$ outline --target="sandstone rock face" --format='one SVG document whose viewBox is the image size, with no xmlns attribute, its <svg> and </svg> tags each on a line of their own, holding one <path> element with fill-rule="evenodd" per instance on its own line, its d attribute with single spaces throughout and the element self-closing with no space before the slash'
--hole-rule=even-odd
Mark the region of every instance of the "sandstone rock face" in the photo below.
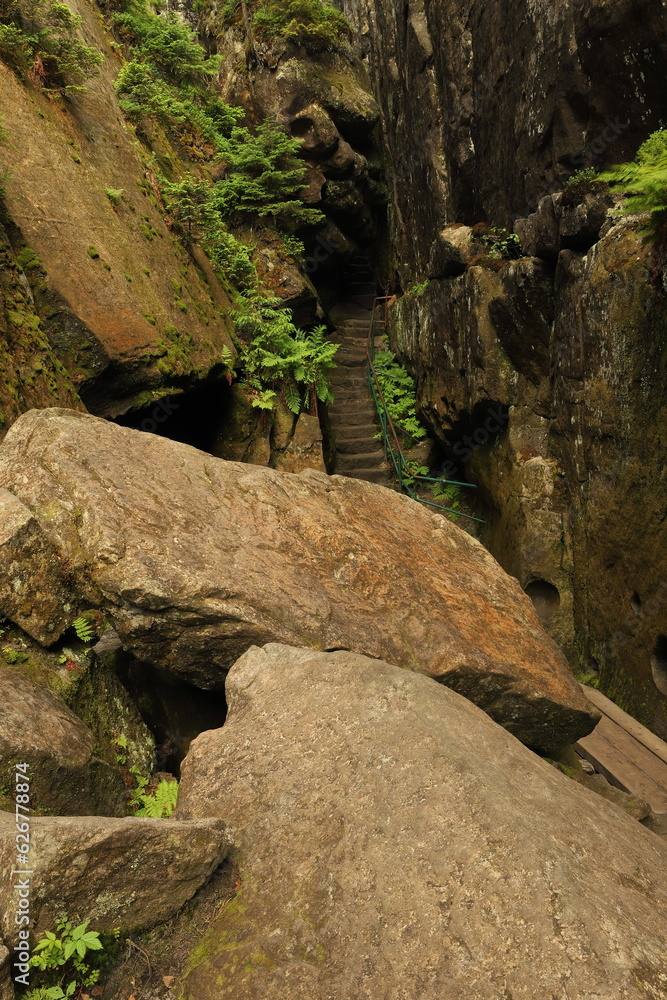
<svg viewBox="0 0 667 1000">
<path fill-rule="evenodd" d="M 521 0 L 510 8 L 500 0 L 425 0 L 405 8 L 398 0 L 345 0 L 343 8 L 354 22 L 382 114 L 391 173 L 395 179 L 393 200 L 395 256 L 405 288 L 404 269 L 424 274 L 431 243 L 446 222 L 474 223 L 487 217 L 494 225 L 507 225 L 535 208 L 540 199 L 561 188 L 563 180 L 580 168 L 629 160 L 645 137 L 666 119 L 667 100 L 658 69 L 667 55 L 667 32 L 659 0 L 640 0 L 639 6 L 595 0 L 581 8 L 559 1 L 546 7 Z"/>
<path fill-rule="evenodd" d="M 663 474 L 665 397 L 664 292 L 663 265 L 642 242 L 631 222 L 613 226 L 613 202 L 596 181 L 563 186 L 577 170 L 631 160 L 641 142 L 667 118 L 666 93 L 654 74 L 667 53 L 667 32 L 659 0 L 639 0 L 638 4 L 593 2 L 580 7 L 557 2 L 545 7 L 520 0 L 509 9 L 497 0 L 429 0 L 404 6 L 394 0 L 345 0 L 343 7 L 354 22 L 382 114 L 384 144 L 391 183 L 389 274 L 397 274 L 396 288 L 408 289 L 430 277 L 431 285 L 418 299 L 406 294 L 395 311 L 395 344 L 417 374 L 420 407 L 451 458 L 475 478 L 488 526 L 482 538 L 507 571 L 517 576 L 523 585 L 555 588 L 549 628 L 573 662 L 599 671 L 603 689 L 663 736 L 667 736 L 667 651 L 664 522 L 656 512 L 667 504 Z M 494 275 L 474 267 L 460 275 L 441 238 L 454 223 L 475 226 L 481 219 L 518 233 L 525 254 L 542 262 L 543 310 L 531 304 L 513 263 Z M 483 438 L 489 410 L 505 407 L 504 431 Z M 463 440 L 477 433 L 472 450 Z"/>
<path fill-rule="evenodd" d="M 193 895 L 225 857 L 230 843 L 225 824 L 222 820 L 202 819 L 193 822 L 129 817 L 112 819 L 88 817 L 31 817 L 31 826 L 31 928 L 37 932 L 51 928 L 56 917 L 63 912 L 79 919 L 90 919 L 92 929 L 111 932 L 117 927 L 126 930 L 152 926 L 169 918 Z M 17 900 L 12 872 L 15 867 L 15 824 L 13 815 L 0 813 L 1 926 L 4 939 L 10 946 L 15 943 L 17 930 L 14 921 Z"/>
<path fill-rule="evenodd" d="M 248 651 L 228 674 L 229 719 L 222 729 L 201 734 L 184 762 L 179 815 L 190 817 L 210 814 L 227 817 L 237 829 L 242 885 L 237 897 L 221 911 L 193 956 L 180 986 L 185 1000 L 274 998 L 278 1000 L 330 1000 L 331 996 L 370 1000 L 435 1000 L 561 997 L 569 1000 L 667 998 L 663 958 L 667 941 L 667 851 L 661 839 L 536 757 L 470 703 L 429 679 L 347 652 L 325 654 L 273 645 Z"/>
<path fill-rule="evenodd" d="M 274 458 L 273 467 L 282 471 L 296 474 L 308 469 L 312 469 L 325 473 L 326 469 L 323 456 L 322 431 L 317 417 L 306 414 L 301 414 L 296 422 L 293 435 L 285 449 Z"/>
<path fill-rule="evenodd" d="M 0 783 L 9 788 L 14 787 L 13 770 L 16 763 L 28 763 L 31 775 L 31 807 L 60 813 L 122 815 L 125 810 L 126 789 L 120 771 L 93 756 L 94 743 L 92 735 L 84 724 L 46 684 L 23 675 L 18 668 L 10 668 L 0 659 L 0 686 L 2 693 L 2 711 L 0 715 Z"/>
<path fill-rule="evenodd" d="M 597 717 L 568 670 L 562 654 L 542 630 L 529 600 L 481 545 L 449 521 L 397 493 L 363 482 L 309 471 L 300 476 L 216 460 L 189 447 L 70 411 L 48 410 L 26 414 L 13 426 L 0 451 L 0 483 L 30 508 L 54 546 L 70 561 L 75 593 L 83 592 L 112 619 L 124 645 L 141 658 L 206 687 L 221 686 L 225 671 L 251 644 L 280 641 L 323 649 L 347 648 L 431 675 L 469 696 L 528 745 L 545 748 L 562 745 L 591 730 Z"/>
<path fill-rule="evenodd" d="M 86 41 L 105 56 L 99 74 L 87 81 L 85 93 L 71 94 L 61 109 L 46 92 L 20 81 L 6 64 L 0 65 L 0 100 L 10 141 L 3 143 L 3 163 L 8 169 L 5 206 L 18 236 L 32 250 L 31 267 L 25 269 L 43 322 L 41 332 L 32 327 L 29 301 L 19 307 L 25 318 L 12 337 L 11 352 L 21 354 L 21 337 L 30 335 L 35 355 L 46 339 L 45 361 L 35 374 L 50 385 L 50 400 L 76 406 L 77 392 L 91 411 L 112 416 L 125 412 L 143 395 L 170 386 L 185 387 L 208 373 L 219 361 L 223 346 L 234 352 L 229 333 L 232 324 L 219 313 L 220 297 L 229 305 L 221 285 L 209 274 L 213 289 L 201 269 L 175 243 L 156 202 L 159 191 L 155 176 L 142 160 L 141 149 L 120 112 L 113 86 L 120 64 L 95 4 L 80 0 L 75 5 Z M 49 405 L 31 384 L 32 356 L 18 381 L 19 400 L 10 400 L 9 419 L 32 405 Z M 105 193 L 106 189 L 121 191 L 116 207 Z M 10 322 L 17 311 L 14 302 L 7 303 Z"/>
</svg>

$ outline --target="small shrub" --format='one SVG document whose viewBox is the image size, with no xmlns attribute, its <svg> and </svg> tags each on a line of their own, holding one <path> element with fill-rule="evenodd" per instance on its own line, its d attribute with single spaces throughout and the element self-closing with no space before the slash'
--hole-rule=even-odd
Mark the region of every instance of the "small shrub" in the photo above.
<svg viewBox="0 0 667 1000">
<path fill-rule="evenodd" d="M 233 222 L 269 218 L 280 225 L 293 228 L 299 225 L 318 223 L 323 217 L 319 210 L 307 207 L 298 196 L 304 188 L 306 168 L 298 156 L 300 143 L 268 119 L 252 133 L 249 129 L 238 126 L 232 129 L 231 136 L 220 141 L 221 159 L 226 163 L 226 176 L 215 185 L 215 205 L 222 218 Z"/>
<path fill-rule="evenodd" d="M 523 255 L 520 241 L 518 236 L 503 228 L 491 227 L 488 231 L 481 236 L 481 241 L 489 248 L 488 255 L 493 259 L 500 259 L 509 260 L 520 259 Z"/>
<path fill-rule="evenodd" d="M 65 92 L 82 90 L 84 81 L 96 72 L 103 59 L 101 54 L 81 41 L 76 35 L 82 24 L 82 18 L 74 13 L 62 0 L 6 0 L 0 12 L 0 56 L 21 74 L 30 71 L 34 79 L 46 88 Z"/>
<path fill-rule="evenodd" d="M 261 0 L 253 18 L 253 26 L 259 35 L 268 39 L 280 37 L 293 41 L 312 51 L 335 50 L 350 37 L 351 30 L 347 17 L 325 0 Z"/>
<path fill-rule="evenodd" d="M 586 184 L 595 181 L 597 177 L 597 171 L 592 167 L 587 167 L 575 172 L 565 183 L 564 187 L 566 188 L 583 183 Z"/>
<path fill-rule="evenodd" d="M 39 970 L 39 978 L 43 981 L 33 990 L 26 994 L 24 1000 L 58 1000 L 76 995 L 94 986 L 99 978 L 99 970 L 91 967 L 89 952 L 102 952 L 103 946 L 98 932 L 88 930 L 89 920 L 76 926 L 64 916 L 56 921 L 55 932 L 47 930 L 35 946 L 29 963 L 31 967 Z"/>
</svg>

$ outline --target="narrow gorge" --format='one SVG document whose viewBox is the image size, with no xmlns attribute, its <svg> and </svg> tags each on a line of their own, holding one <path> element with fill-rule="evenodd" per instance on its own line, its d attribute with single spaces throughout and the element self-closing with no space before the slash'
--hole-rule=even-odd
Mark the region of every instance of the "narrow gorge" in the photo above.
<svg viewBox="0 0 667 1000">
<path fill-rule="evenodd" d="M 517 0 L 111 0 L 0 0 L 0 1000 L 660 1000 L 667 1000 L 667 344 L 667 16 L 660 0 Z"/>
</svg>

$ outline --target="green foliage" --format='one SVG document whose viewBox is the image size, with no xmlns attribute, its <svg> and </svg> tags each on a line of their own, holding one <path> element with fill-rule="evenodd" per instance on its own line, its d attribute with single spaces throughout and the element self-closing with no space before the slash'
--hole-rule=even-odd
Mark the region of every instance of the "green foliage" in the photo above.
<svg viewBox="0 0 667 1000">
<path fill-rule="evenodd" d="M 325 0 L 261 0 L 254 14 L 252 23 L 259 36 L 270 40 L 275 37 L 281 37 L 299 44 L 312 51 L 335 50 L 350 37 L 350 26 L 345 16 Z"/>
<path fill-rule="evenodd" d="M 422 282 L 416 284 L 409 288 L 407 294 L 419 297 L 425 292 L 430 285 L 430 279 L 427 279 Z"/>
<path fill-rule="evenodd" d="M 592 167 L 587 167 L 575 172 L 565 183 L 564 187 L 567 188 L 575 185 L 584 184 L 588 184 L 595 181 L 597 177 L 597 171 Z"/>
<path fill-rule="evenodd" d="M 667 230 L 667 129 L 660 129 L 650 135 L 639 148 L 634 160 L 629 163 L 622 164 L 600 175 L 601 180 L 620 187 L 626 195 L 624 210 L 626 214 L 643 213 L 651 213 L 646 235 L 653 240 L 664 237 Z"/>
<path fill-rule="evenodd" d="M 456 485 L 442 481 L 437 483 L 431 483 L 430 488 L 433 495 L 434 502 L 443 506 L 449 508 L 450 512 L 455 512 L 460 510 L 465 497 L 462 489 Z M 459 515 L 455 513 L 449 513 L 449 519 L 455 522 L 459 520 Z"/>
<path fill-rule="evenodd" d="M 325 404 L 334 400 L 328 381 L 328 373 L 335 365 L 334 357 L 339 347 L 326 339 L 324 326 L 307 332 L 296 327 L 293 323 L 290 310 L 281 306 L 281 299 L 265 298 L 256 293 L 249 293 L 244 300 L 244 308 L 234 313 L 236 328 L 243 344 L 236 364 L 243 372 L 243 384 L 253 397 L 252 405 L 261 409 L 272 409 L 278 392 L 282 394 L 289 409 L 296 414 L 306 407 L 314 395 Z"/>
<path fill-rule="evenodd" d="M 179 786 L 177 781 L 160 780 L 153 794 L 146 794 L 143 790 L 138 797 L 140 805 L 136 812 L 137 816 L 157 818 L 166 818 L 172 815 L 176 807 L 178 796 Z"/>
<path fill-rule="evenodd" d="M 207 80 L 218 71 L 219 57 L 209 57 L 197 40 L 191 28 L 182 23 L 173 12 L 161 17 L 138 0 L 130 0 L 124 11 L 114 16 L 114 26 L 123 40 L 131 49 L 132 59 L 121 68 L 115 84 L 120 106 L 129 119 L 138 123 L 144 118 L 157 121 L 183 143 L 190 155 L 195 159 L 215 154 L 219 141 L 243 115 L 243 109 L 229 107 L 207 88 Z"/>
<path fill-rule="evenodd" d="M 29 658 L 28 654 L 14 649 L 8 646 L 4 646 L 2 649 L 2 658 L 10 665 L 15 665 L 27 661 Z"/>
<path fill-rule="evenodd" d="M 124 192 L 124 189 L 110 189 L 105 189 L 105 193 L 108 198 L 114 206 L 118 206 Z"/>
<path fill-rule="evenodd" d="M 226 176 L 216 184 L 215 204 L 222 218 L 231 221 L 253 221 L 270 216 L 277 224 L 289 227 L 320 222 L 323 217 L 319 210 L 305 206 L 298 196 L 305 186 L 304 180 L 307 168 L 298 157 L 299 140 L 292 137 L 268 119 L 253 132 L 244 127 L 234 127 L 229 137 L 220 141 L 221 157 L 226 166 Z"/>
<path fill-rule="evenodd" d="M 174 229 L 189 243 L 197 242 L 201 244 L 212 262 L 217 267 L 240 289 L 254 288 L 257 283 L 257 273 L 251 258 L 252 248 L 243 243 L 227 230 L 217 208 L 215 188 L 205 182 L 188 179 L 175 183 L 163 181 L 161 189 L 168 207 Z"/>
<path fill-rule="evenodd" d="M 103 947 L 98 931 L 88 931 L 89 920 L 76 926 L 64 916 L 56 920 L 55 931 L 46 931 L 34 947 L 29 965 L 39 971 L 42 982 L 25 996 L 25 1000 L 63 1000 L 95 985 L 99 977 L 99 969 L 91 968 L 89 952 L 102 952 Z"/>
<path fill-rule="evenodd" d="M 426 436 L 426 431 L 419 421 L 416 412 L 416 392 L 414 380 L 403 366 L 398 362 L 394 353 L 390 351 L 380 351 L 375 354 L 374 366 L 388 412 L 394 424 L 411 438 L 417 440 Z"/>
<path fill-rule="evenodd" d="M 60 0 L 5 0 L 0 9 L 0 57 L 21 74 L 29 71 L 45 88 L 66 92 L 82 90 L 84 81 L 96 72 L 103 59 L 101 54 L 81 41 L 76 35 L 82 24 L 82 17 L 74 14 L 68 6 Z"/>
<path fill-rule="evenodd" d="M 215 153 L 220 139 L 243 114 L 242 109 L 231 108 L 201 88 L 178 86 L 162 76 L 157 68 L 148 63 L 133 59 L 121 68 L 114 87 L 119 95 L 119 105 L 130 121 L 139 122 L 143 119 L 154 119 L 160 123 L 185 145 L 193 158 L 209 157 Z"/>
<path fill-rule="evenodd" d="M 515 233 L 510 233 L 504 228 L 491 227 L 481 238 L 483 243 L 489 248 L 489 256 L 495 259 L 520 259 L 523 254 L 519 238 Z"/>
<path fill-rule="evenodd" d="M 72 626 L 79 640 L 87 643 L 92 641 L 96 636 L 96 629 L 94 624 L 87 615 L 83 615 L 75 619 Z"/>
<path fill-rule="evenodd" d="M 209 57 L 197 40 L 191 28 L 180 20 L 173 11 L 159 17 L 139 0 L 133 0 L 122 13 L 114 14 L 113 23 L 123 41 L 132 47 L 134 58 L 139 62 L 150 66 L 159 74 L 181 84 L 189 81 L 211 77 L 218 71 L 220 61 L 218 56 Z"/>
</svg>

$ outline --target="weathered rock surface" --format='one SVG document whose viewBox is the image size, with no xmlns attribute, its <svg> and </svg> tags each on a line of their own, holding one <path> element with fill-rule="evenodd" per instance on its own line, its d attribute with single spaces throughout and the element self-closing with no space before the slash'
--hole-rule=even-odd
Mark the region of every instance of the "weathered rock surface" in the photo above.
<svg viewBox="0 0 667 1000">
<path fill-rule="evenodd" d="M 0 941 L 0 1000 L 14 1000 L 14 992 L 11 980 L 10 965 L 11 958 L 9 950 Z"/>
<path fill-rule="evenodd" d="M 45 645 L 51 642 L 71 623 L 73 608 L 65 582 L 65 574 L 55 551 L 30 511 L 7 490 L 0 490 L 0 605 L 11 619 L 26 632 Z"/>
<path fill-rule="evenodd" d="M 326 469 L 323 456 L 322 431 L 317 417 L 306 414 L 301 414 L 296 422 L 293 435 L 284 450 L 277 453 L 273 462 L 273 467 L 282 471 L 296 474 L 308 469 L 313 469 L 325 473 Z"/>
<path fill-rule="evenodd" d="M 104 815 L 124 815 L 126 791 L 120 770 L 95 757 L 93 736 L 85 725 L 45 683 L 21 673 L 19 668 L 10 667 L 0 658 L 0 689 L 2 693 L 2 710 L 0 714 L 0 784 L 8 788 L 14 786 L 14 766 L 18 763 L 28 763 L 31 776 L 31 807 L 35 809 L 77 814 L 98 813 Z"/>
<path fill-rule="evenodd" d="M 51 928 L 55 918 L 62 912 L 80 919 L 90 919 L 93 929 L 111 932 L 117 927 L 126 930 L 153 926 L 175 913 L 197 890 L 226 856 L 230 843 L 225 822 L 213 819 L 200 819 L 194 822 L 130 817 L 111 819 L 88 817 L 31 817 L 30 883 L 31 927 L 38 932 Z M 16 867 L 15 824 L 13 815 L 0 813 L 1 933 L 9 946 L 15 943 L 17 930 L 14 921 L 17 901 L 12 870 Z"/>
<path fill-rule="evenodd" d="M 219 461 L 189 447 L 71 411 L 43 410 L 24 415 L 11 429 L 0 452 L 0 483 L 28 505 L 55 547 L 69 560 L 74 586 L 110 616 L 123 642 L 140 659 L 168 669 L 203 686 L 220 686 L 225 672 L 248 646 L 275 640 L 323 649 L 348 648 L 434 676 L 471 698 L 529 745 L 544 748 L 564 745 L 592 729 L 597 716 L 580 691 L 553 641 L 542 630 L 529 599 L 478 542 L 447 520 L 399 494 L 370 484 L 309 471 L 298 477 L 266 469 Z"/>
<path fill-rule="evenodd" d="M 664 958 L 667 935 L 667 850 L 660 839 L 529 752 L 469 702 L 431 680 L 349 652 L 321 653 L 271 645 L 248 651 L 227 676 L 230 715 L 224 728 L 201 734 L 185 760 L 178 811 L 181 816 L 217 815 L 227 817 L 237 830 L 242 886 L 235 900 L 222 910 L 192 957 L 181 987 L 186 1000 L 274 998 L 278 1000 L 328 1000 L 332 997 L 378 1000 L 435 1000 L 557 997 L 569 1000 L 667 998 Z"/>
<path fill-rule="evenodd" d="M 34 388 L 35 378 L 46 383 L 52 401 L 75 406 L 78 393 L 91 411 L 111 416 L 124 412 L 151 392 L 187 387 L 219 364 L 223 346 L 234 353 L 230 338 L 231 323 L 219 310 L 222 301 L 229 306 L 224 290 L 209 268 L 206 274 L 174 240 L 158 204 L 159 188 L 148 161 L 119 108 L 113 85 L 120 63 L 97 7 L 88 1 L 75 3 L 86 41 L 105 57 L 99 73 L 86 82 L 85 92 L 69 94 L 66 102 L 58 102 L 28 79 L 21 81 L 5 63 L 0 64 L 0 99 L 9 140 L 3 144 L 3 164 L 7 169 L 5 206 L 17 250 L 26 244 L 32 253 L 31 266 L 25 270 L 43 323 L 35 328 L 30 301 L 16 305 L 17 293 L 14 289 L 6 304 L 12 353 L 19 353 L 27 336 L 34 348 L 11 396 L 0 377 L 0 403 L 8 405 L 8 422 L 31 405 L 49 405 Z M 106 189 L 120 191 L 115 206 L 107 195 Z M 16 325 L 17 307 L 24 319 Z M 43 363 L 33 354 L 45 352 Z"/>
</svg>

